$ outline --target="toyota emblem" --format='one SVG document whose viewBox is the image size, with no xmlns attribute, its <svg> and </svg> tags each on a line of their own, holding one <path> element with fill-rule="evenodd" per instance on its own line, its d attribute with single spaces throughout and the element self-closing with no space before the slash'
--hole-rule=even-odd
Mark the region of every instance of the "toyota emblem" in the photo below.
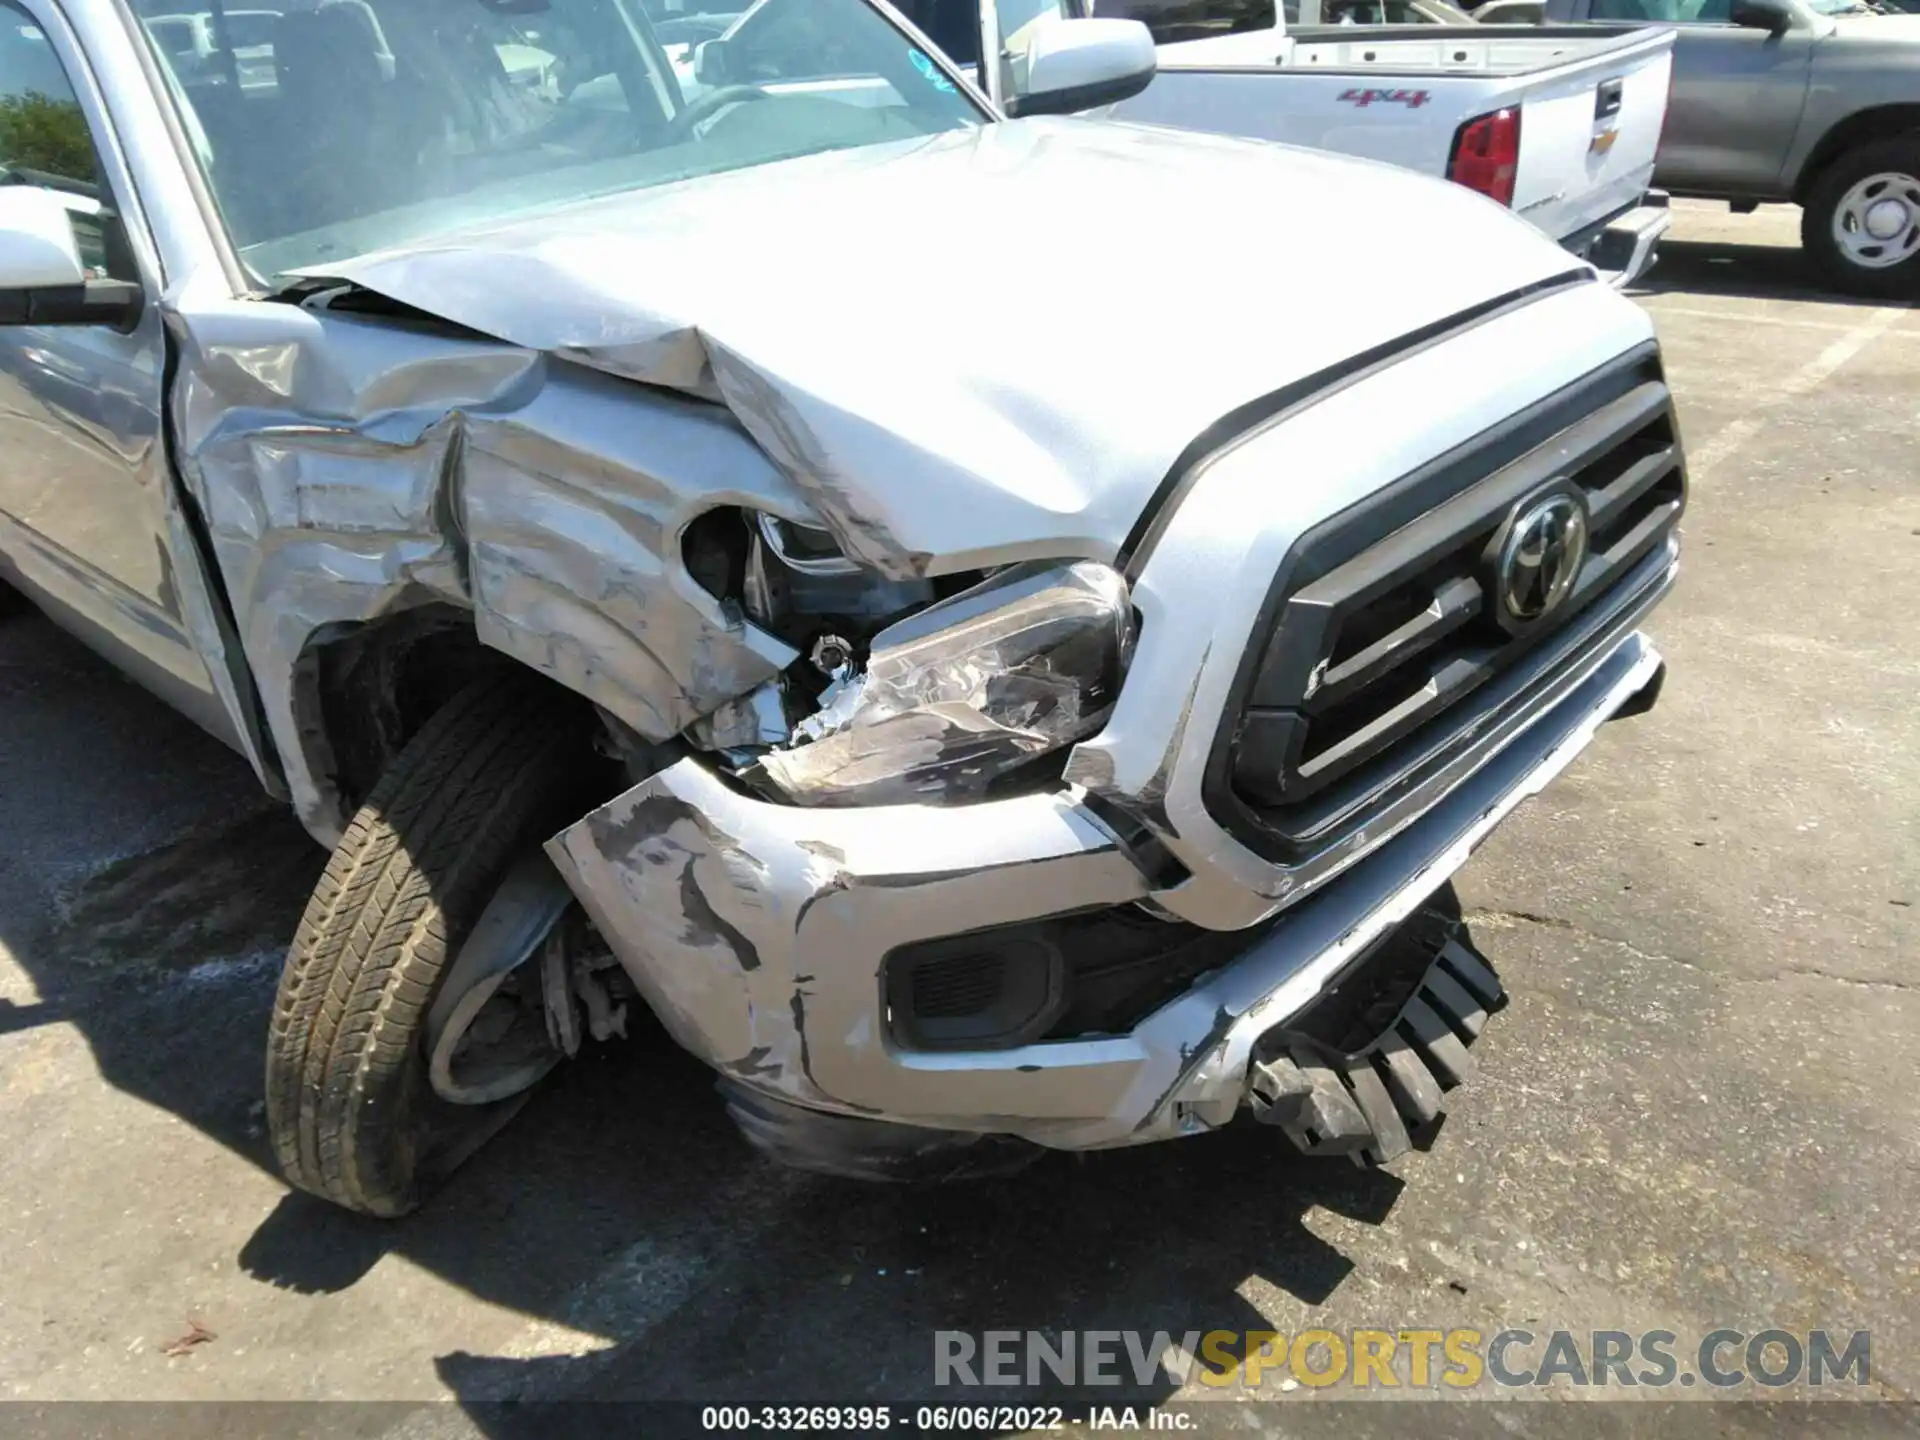
<svg viewBox="0 0 1920 1440">
<path fill-rule="evenodd" d="M 1558 491 L 1528 505 L 1514 519 L 1501 550 L 1496 573 L 1500 608 L 1511 622 L 1531 625 L 1555 611 L 1572 591 L 1588 556 L 1589 536 L 1586 510 L 1574 495 Z"/>
</svg>

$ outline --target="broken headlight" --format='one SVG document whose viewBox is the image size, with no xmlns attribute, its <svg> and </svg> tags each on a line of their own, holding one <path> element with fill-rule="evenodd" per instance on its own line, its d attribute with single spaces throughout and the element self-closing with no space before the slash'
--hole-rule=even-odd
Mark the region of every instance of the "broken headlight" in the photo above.
<svg viewBox="0 0 1920 1440">
<path fill-rule="evenodd" d="M 999 779 L 1100 729 L 1111 710 L 1132 648 L 1133 618 L 1125 582 L 1113 569 L 1092 562 L 1034 562 L 1013 566 L 874 635 L 864 672 L 846 667 L 822 696 L 821 709 L 794 728 L 791 747 L 769 751 L 758 763 L 764 781 L 795 804 L 823 806 L 945 802 L 981 796 Z"/>
</svg>

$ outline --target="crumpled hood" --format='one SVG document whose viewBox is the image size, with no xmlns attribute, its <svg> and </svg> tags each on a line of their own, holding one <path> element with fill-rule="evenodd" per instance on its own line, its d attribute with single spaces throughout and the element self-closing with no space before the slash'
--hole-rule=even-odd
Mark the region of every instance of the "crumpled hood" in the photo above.
<svg viewBox="0 0 1920 1440">
<path fill-rule="evenodd" d="M 1565 252 L 1475 194 L 1407 172 L 1285 147 L 1098 121 L 1031 120 L 810 158 L 644 191 L 328 267 L 325 272 L 501 340 L 721 402 L 814 503 L 850 553 L 887 573 L 937 572 L 1030 556 L 1112 558 L 1183 449 L 1228 412 L 1365 350 L 1572 266 Z"/>
</svg>

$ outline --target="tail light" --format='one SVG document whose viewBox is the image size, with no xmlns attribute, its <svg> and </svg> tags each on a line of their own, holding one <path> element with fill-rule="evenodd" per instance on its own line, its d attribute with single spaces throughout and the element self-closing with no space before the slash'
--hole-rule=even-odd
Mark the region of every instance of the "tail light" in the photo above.
<svg viewBox="0 0 1920 1440">
<path fill-rule="evenodd" d="M 1447 172 L 1449 179 L 1509 207 L 1513 202 L 1520 141 L 1520 110 L 1507 108 L 1463 122 L 1455 135 Z"/>
</svg>

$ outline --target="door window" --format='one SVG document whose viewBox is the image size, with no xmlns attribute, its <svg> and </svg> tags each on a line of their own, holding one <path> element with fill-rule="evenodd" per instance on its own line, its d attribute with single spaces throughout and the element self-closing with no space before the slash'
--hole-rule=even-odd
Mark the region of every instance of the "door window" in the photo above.
<svg viewBox="0 0 1920 1440">
<path fill-rule="evenodd" d="M 53 187 L 100 200 L 100 169 L 85 116 L 49 38 L 26 13 L 9 4 L 0 4 L 0 164 L 5 164 L 7 181 Z"/>
<path fill-rule="evenodd" d="M 1432 17 L 1405 0 L 1327 0 L 1322 9 L 1322 24 L 1403 25 L 1432 23 Z"/>
<path fill-rule="evenodd" d="M 41 186 L 71 196 L 74 231 L 83 263 L 96 278 L 137 279 L 137 272 L 110 204 L 111 200 L 85 114 L 50 39 L 31 16 L 17 6 L 0 0 L 0 183 Z"/>
<path fill-rule="evenodd" d="M 1593 0 L 1590 18 L 1599 21 L 1625 21 L 1673 24 L 1684 23 L 1730 23 L 1731 0 Z"/>
<path fill-rule="evenodd" d="M 1274 29 L 1276 24 L 1275 0 L 1094 0 L 1094 14 L 1103 17 L 1131 18 L 1146 23 L 1158 45 L 1207 39 L 1230 34 Z"/>
</svg>

